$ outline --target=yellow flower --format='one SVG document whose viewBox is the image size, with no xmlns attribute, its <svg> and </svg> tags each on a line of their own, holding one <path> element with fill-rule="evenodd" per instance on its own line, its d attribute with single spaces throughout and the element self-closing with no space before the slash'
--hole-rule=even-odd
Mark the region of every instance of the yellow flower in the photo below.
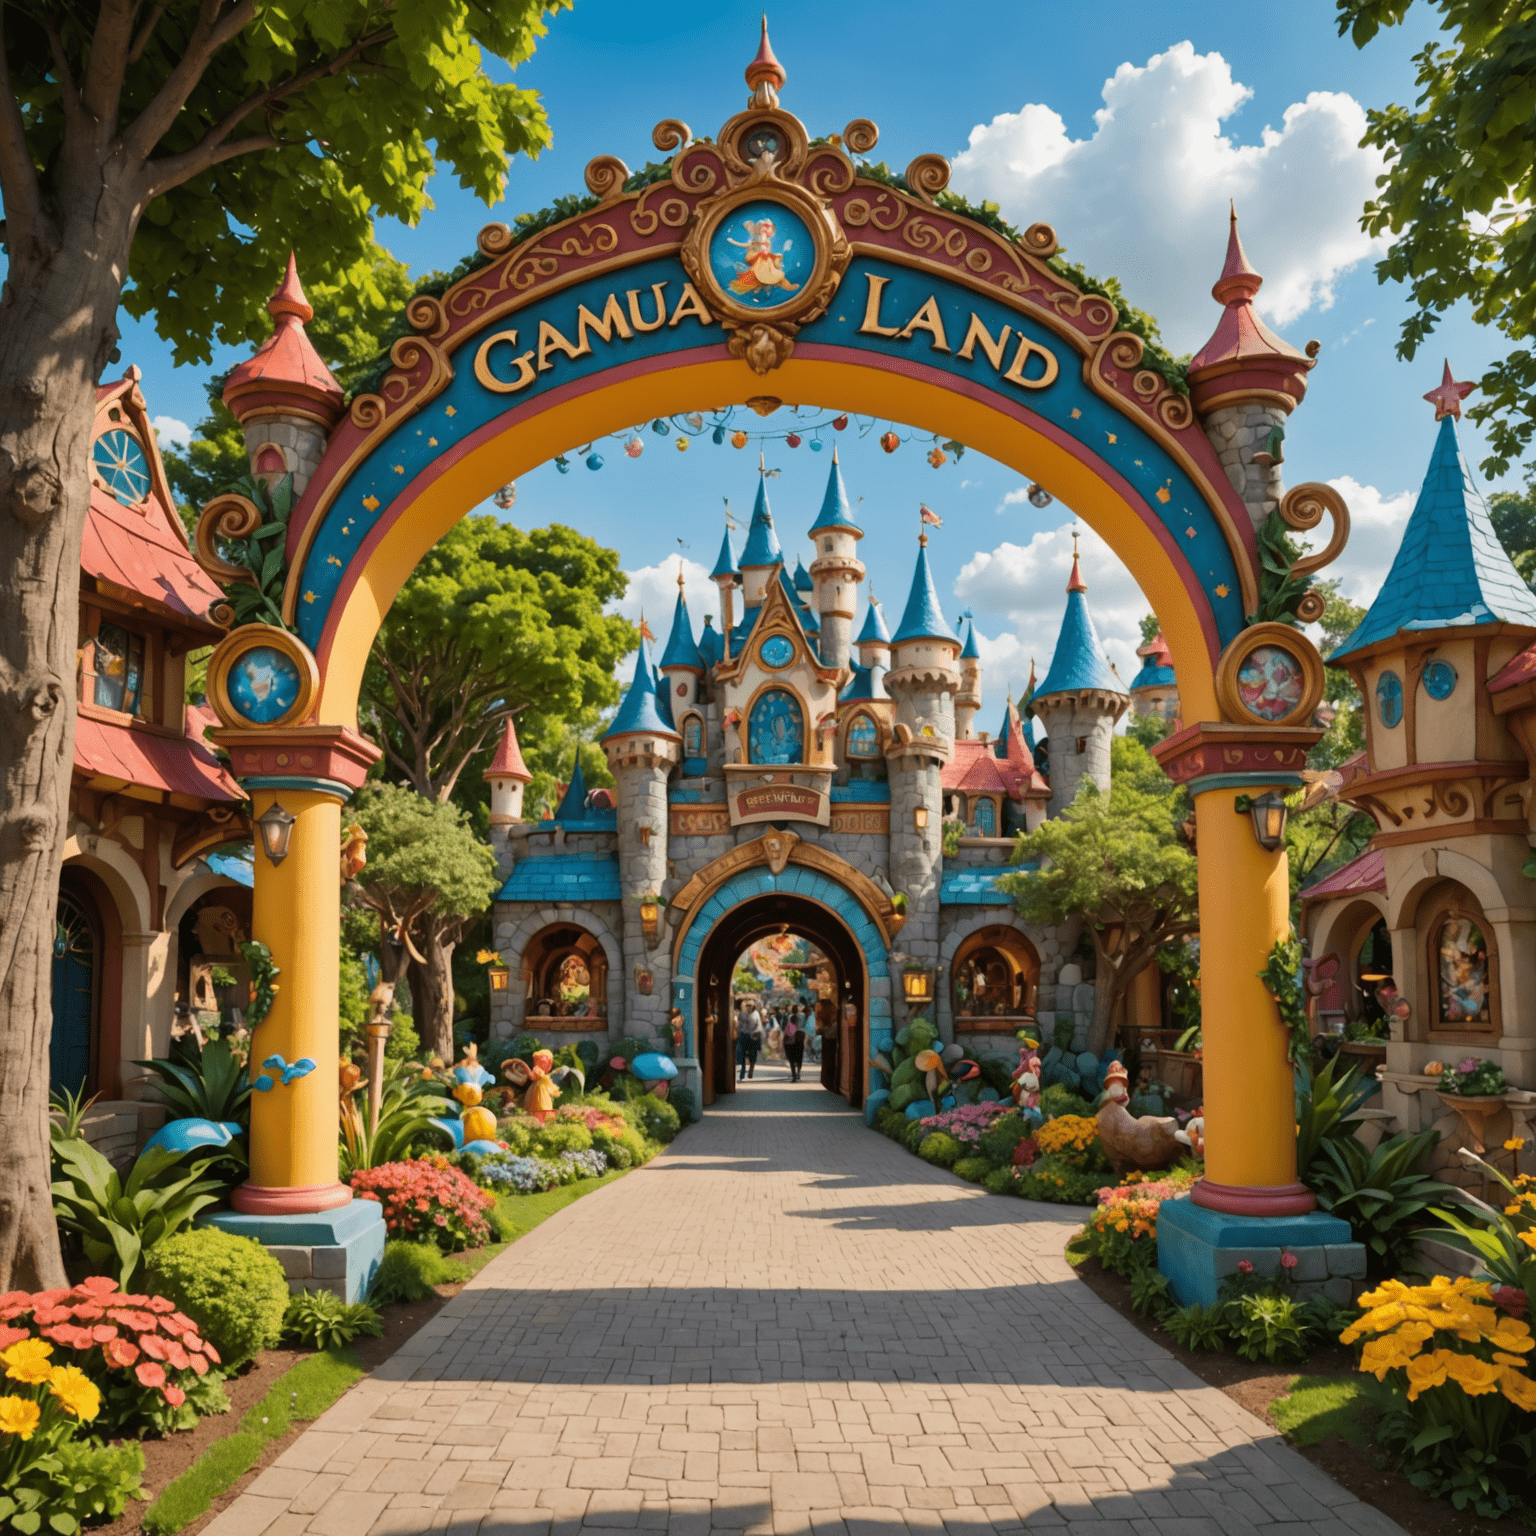
<svg viewBox="0 0 1536 1536">
<path fill-rule="evenodd" d="M 1536 1382 L 1521 1372 L 1506 1366 L 1499 1377 L 1499 1389 L 1506 1398 L 1517 1407 L 1526 1411 L 1536 1411 Z"/>
<path fill-rule="evenodd" d="M 1524 1229 L 1518 1235 L 1520 1240 L 1535 1251 L 1536 1249 L 1536 1229 Z"/>
<path fill-rule="evenodd" d="M 1536 1345 L 1536 1339 L 1533 1339 L 1529 1325 L 1523 1321 L 1506 1316 L 1502 1318 L 1493 1332 L 1488 1336 L 1496 1348 L 1521 1353 L 1530 1352 Z"/>
<path fill-rule="evenodd" d="M 1431 1355 L 1425 1355 L 1408 1362 L 1406 1369 L 1409 1384 L 1408 1401 L 1416 1401 L 1421 1392 L 1443 1384 L 1446 1379 L 1446 1361 L 1450 1352 L 1440 1350 Z"/>
<path fill-rule="evenodd" d="M 94 1420 L 100 1411 L 101 1397 L 98 1388 L 81 1370 L 73 1366 L 55 1367 L 49 1379 L 50 1391 L 66 1410 L 83 1422 Z"/>
<path fill-rule="evenodd" d="M 48 1363 L 53 1347 L 50 1343 L 36 1338 L 19 1341 L 0 1353 L 0 1360 L 7 1366 L 6 1375 L 10 1378 L 28 1385 L 43 1383 L 49 1380 L 52 1368 Z"/>
<path fill-rule="evenodd" d="M 1449 1354 L 1446 1363 L 1447 1376 L 1458 1383 L 1467 1395 L 1472 1396 L 1490 1393 L 1497 1389 L 1502 1372 L 1499 1367 L 1472 1356 L 1457 1354 Z"/>
<path fill-rule="evenodd" d="M 1523 1368 L 1526 1363 L 1522 1356 L 1495 1350 L 1493 1360 L 1497 1363 L 1516 1368 Z"/>
<path fill-rule="evenodd" d="M 1370 1340 L 1363 1348 L 1360 1366 L 1361 1371 L 1373 1374 L 1380 1380 L 1384 1378 L 1387 1371 L 1407 1365 L 1412 1357 L 1411 1353 L 1394 1337 Z"/>
<path fill-rule="evenodd" d="M 1524 1149 L 1526 1142 L 1525 1137 L 1514 1137 L 1506 1140 L 1503 1144 L 1504 1150 L 1518 1152 Z"/>
<path fill-rule="evenodd" d="M 0 1398 L 0 1432 L 17 1435 L 23 1440 L 30 1439 L 40 1422 L 41 1412 L 38 1404 L 29 1399 L 7 1395 Z"/>
</svg>

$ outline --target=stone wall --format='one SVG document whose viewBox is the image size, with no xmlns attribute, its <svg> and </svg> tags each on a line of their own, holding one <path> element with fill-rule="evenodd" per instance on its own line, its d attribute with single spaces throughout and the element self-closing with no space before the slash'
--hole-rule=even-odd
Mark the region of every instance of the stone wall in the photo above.
<svg viewBox="0 0 1536 1536">
<path fill-rule="evenodd" d="M 1203 419 L 1203 425 L 1230 482 L 1245 504 L 1256 529 L 1276 507 L 1283 493 L 1282 471 L 1279 463 L 1263 465 L 1252 462 L 1254 454 L 1264 452 L 1274 426 L 1284 427 L 1289 413 L 1279 405 L 1250 402 L 1217 408 Z"/>
<path fill-rule="evenodd" d="M 1050 785 L 1049 816 L 1055 817 L 1072 802 L 1083 779 L 1090 779 L 1107 793 L 1111 783 L 1111 745 L 1114 726 L 1125 704 L 1118 710 L 1109 706 L 1110 695 L 1096 691 L 1053 694 L 1042 700 L 1036 697 L 1032 707 L 1046 726 Z"/>
</svg>

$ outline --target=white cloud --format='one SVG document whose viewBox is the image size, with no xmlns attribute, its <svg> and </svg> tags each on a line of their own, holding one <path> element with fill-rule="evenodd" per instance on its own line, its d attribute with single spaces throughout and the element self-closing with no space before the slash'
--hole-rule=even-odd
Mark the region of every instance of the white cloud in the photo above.
<svg viewBox="0 0 1536 1536">
<path fill-rule="evenodd" d="M 188 446 L 192 437 L 192 429 L 188 424 L 176 418 L 166 415 L 152 417 L 151 423 L 160 441 L 182 449 Z"/>
<path fill-rule="evenodd" d="M 1068 255 L 1094 273 L 1119 277 L 1131 302 L 1155 315 L 1173 352 L 1195 350 L 1207 339 L 1218 315 L 1208 289 L 1221 269 L 1227 234 L 1228 199 L 1235 199 L 1250 260 L 1267 277 L 1259 304 L 1266 318 L 1283 325 L 1313 307 L 1328 308 L 1336 279 L 1374 250 L 1357 221 L 1383 163 L 1377 151 L 1358 147 L 1366 126 L 1364 110 L 1350 95 L 1317 91 L 1285 109 L 1280 129 L 1264 125 L 1255 144 L 1236 143 L 1221 127 L 1253 95 L 1219 53 L 1198 54 L 1187 40 L 1150 59 L 1143 68 L 1125 62 L 1105 84 L 1092 135 L 1073 140 L 1057 111 L 1036 102 L 977 126 L 954 163 L 953 187 L 971 197 L 992 199 L 1020 226 L 1040 220 L 1053 224 Z"/>
<path fill-rule="evenodd" d="M 1343 498 L 1350 511 L 1351 534 L 1340 559 L 1317 574 L 1321 579 L 1341 579 L 1343 595 L 1352 601 L 1367 605 L 1375 598 L 1397 552 L 1407 522 L 1417 497 L 1411 490 L 1388 495 L 1373 486 L 1361 484 L 1348 475 L 1328 482 Z M 1326 524 L 1316 531 L 1320 535 L 1326 531 Z M 1314 546 L 1319 542 L 1314 536 L 1309 542 Z"/>
<path fill-rule="evenodd" d="M 1105 650 L 1127 685 L 1141 664 L 1134 651 L 1140 642 L 1139 621 L 1150 607 L 1128 570 L 1091 528 L 1068 521 L 1054 529 L 1037 532 L 1027 545 L 1005 542 L 990 551 L 977 551 L 961 570 L 954 592 L 980 615 L 977 638 L 983 661 L 984 715 L 1011 690 L 1020 697 L 1027 683 L 1031 657 L 1042 679 L 1050 664 L 1064 609 L 1072 557 L 1072 532 L 1077 529 L 1090 609 Z"/>
<path fill-rule="evenodd" d="M 609 605 L 609 611 L 638 623 L 643 614 L 656 640 L 651 655 L 657 660 L 669 636 L 677 593 L 678 557 L 673 556 L 654 565 L 626 572 L 628 587 L 624 596 Z M 718 590 L 710 580 L 704 566 L 683 557 L 682 566 L 690 615 L 696 639 L 702 631 L 704 614 L 714 614 L 716 630 L 720 626 Z M 627 682 L 633 675 L 635 653 L 631 652 L 619 661 L 615 675 Z"/>
</svg>

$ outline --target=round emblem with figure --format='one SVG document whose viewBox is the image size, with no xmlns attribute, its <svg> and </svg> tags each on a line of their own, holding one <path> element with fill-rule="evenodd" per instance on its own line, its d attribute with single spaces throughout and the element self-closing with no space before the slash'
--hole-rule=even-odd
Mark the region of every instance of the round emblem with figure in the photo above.
<svg viewBox="0 0 1536 1536">
<path fill-rule="evenodd" d="M 241 715 L 254 724 L 270 724 L 287 714 L 297 700 L 301 684 L 300 673 L 291 660 L 270 646 L 262 645 L 243 652 L 231 666 L 227 682 L 230 700 Z"/>
<path fill-rule="evenodd" d="M 245 625 L 231 632 L 216 649 L 209 661 L 208 699 L 224 725 L 243 728 L 269 728 L 298 723 L 308 714 L 318 689 L 318 670 L 312 655 L 297 637 L 272 625 Z"/>
<path fill-rule="evenodd" d="M 763 664 L 769 668 L 780 669 L 789 665 L 795 654 L 793 642 L 785 635 L 774 635 L 765 640 L 759 648 L 759 656 Z"/>
<path fill-rule="evenodd" d="M 721 220 L 710 238 L 708 250 L 711 270 L 720 288 L 745 307 L 764 311 L 776 309 L 792 301 L 811 279 L 816 263 L 815 242 L 810 230 L 800 215 L 779 200 L 755 199 L 736 207 L 727 218 Z"/>
<path fill-rule="evenodd" d="M 1233 721 L 1288 727 L 1307 724 L 1321 697 L 1324 679 L 1321 659 L 1313 645 L 1296 628 L 1276 622 L 1252 625 L 1227 647 L 1217 667 L 1217 692 L 1225 717 Z"/>
<path fill-rule="evenodd" d="M 1430 662 L 1424 667 L 1423 680 L 1425 691 L 1435 700 L 1443 700 L 1449 697 L 1456 686 L 1457 674 L 1455 667 L 1448 661 L 1438 659 Z"/>
</svg>

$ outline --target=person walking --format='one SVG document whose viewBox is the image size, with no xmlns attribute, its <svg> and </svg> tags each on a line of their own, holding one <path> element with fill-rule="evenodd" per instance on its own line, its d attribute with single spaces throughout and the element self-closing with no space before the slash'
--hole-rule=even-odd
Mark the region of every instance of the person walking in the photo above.
<svg viewBox="0 0 1536 1536">
<path fill-rule="evenodd" d="M 805 1036 L 798 1019 L 798 1010 L 794 1010 L 783 1027 L 783 1044 L 785 1059 L 791 1072 L 791 1082 L 799 1083 L 805 1048 Z"/>
<path fill-rule="evenodd" d="M 755 1076 L 755 1067 L 763 1036 L 762 1015 L 754 1002 L 749 1000 L 738 1019 L 737 1042 L 738 1081 Z"/>
</svg>

